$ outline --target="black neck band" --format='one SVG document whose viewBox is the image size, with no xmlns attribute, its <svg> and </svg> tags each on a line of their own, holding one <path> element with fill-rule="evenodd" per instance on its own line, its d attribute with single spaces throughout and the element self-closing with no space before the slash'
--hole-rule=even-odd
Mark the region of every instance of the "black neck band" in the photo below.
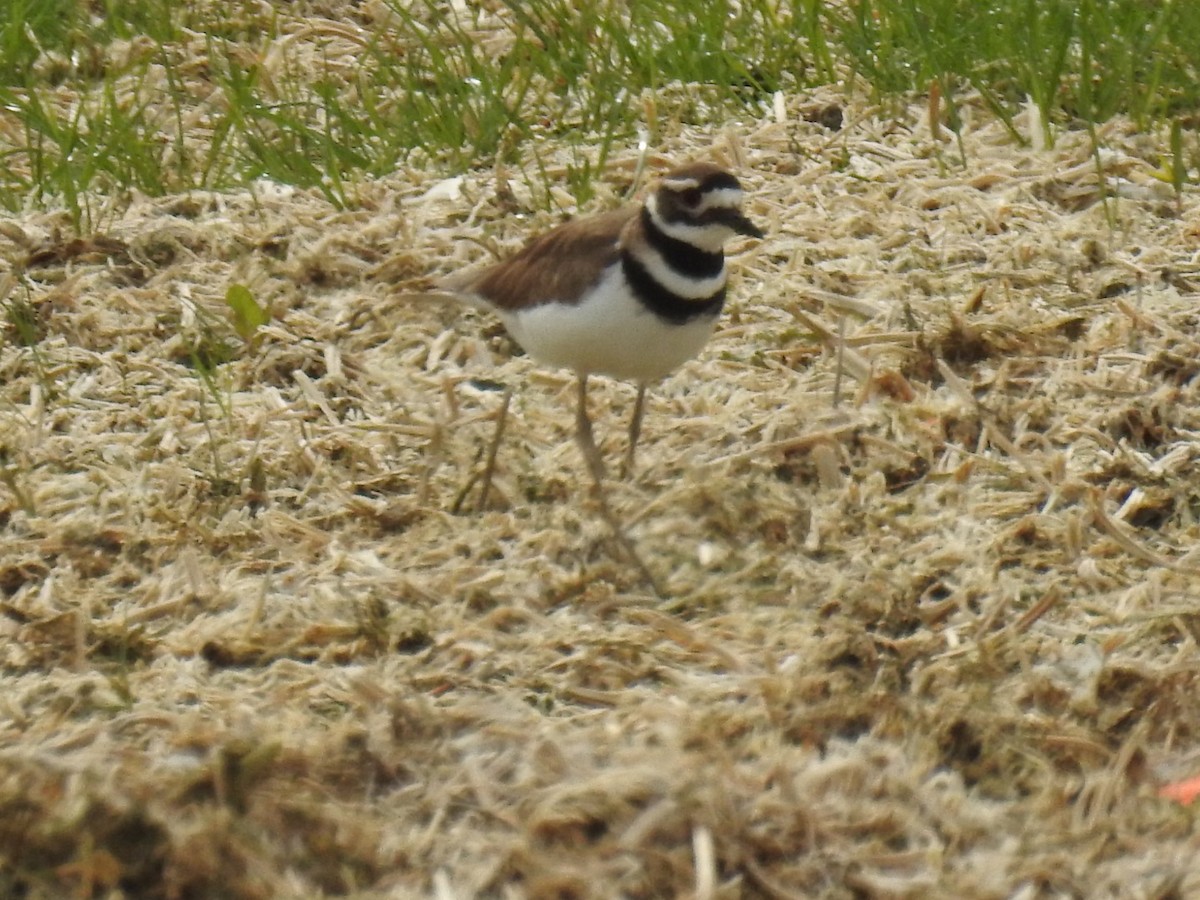
<svg viewBox="0 0 1200 900">
<path fill-rule="evenodd" d="M 623 272 L 633 292 L 646 307 L 663 320 L 676 324 L 684 324 L 700 317 L 716 317 L 723 307 L 726 291 L 724 286 L 708 298 L 692 299 L 680 297 L 654 279 L 644 266 L 626 250 L 621 259 Z"/>
<path fill-rule="evenodd" d="M 713 278 L 720 275 L 724 266 L 724 256 L 722 252 L 713 253 L 705 251 L 686 242 L 669 236 L 658 226 L 647 208 L 643 208 L 641 215 L 643 230 L 650 246 L 657 251 L 668 266 L 682 276 L 698 280 Z"/>
</svg>

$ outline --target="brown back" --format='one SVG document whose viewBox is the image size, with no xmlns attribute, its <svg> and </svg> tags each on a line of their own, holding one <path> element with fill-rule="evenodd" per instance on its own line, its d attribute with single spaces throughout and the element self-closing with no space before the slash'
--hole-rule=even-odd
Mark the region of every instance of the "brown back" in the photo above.
<svg viewBox="0 0 1200 900">
<path fill-rule="evenodd" d="M 454 290 L 477 294 L 497 308 L 508 310 L 530 307 L 553 301 L 572 301 L 597 281 L 602 271 L 619 260 L 619 242 L 622 230 L 637 214 L 639 207 L 631 206 L 606 213 L 569 222 L 535 238 L 514 256 L 484 269 L 446 282 Z"/>
</svg>

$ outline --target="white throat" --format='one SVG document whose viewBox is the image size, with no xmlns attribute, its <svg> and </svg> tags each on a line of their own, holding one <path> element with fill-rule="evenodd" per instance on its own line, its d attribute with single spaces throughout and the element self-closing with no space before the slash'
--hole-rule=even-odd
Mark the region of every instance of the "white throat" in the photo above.
<svg viewBox="0 0 1200 900">
<path fill-rule="evenodd" d="M 654 224 L 666 235 L 709 253 L 722 253 L 725 243 L 735 235 L 734 231 L 726 225 L 715 223 L 700 225 L 677 222 L 667 222 L 658 210 L 657 197 L 652 194 L 646 202 L 646 208 Z"/>
</svg>

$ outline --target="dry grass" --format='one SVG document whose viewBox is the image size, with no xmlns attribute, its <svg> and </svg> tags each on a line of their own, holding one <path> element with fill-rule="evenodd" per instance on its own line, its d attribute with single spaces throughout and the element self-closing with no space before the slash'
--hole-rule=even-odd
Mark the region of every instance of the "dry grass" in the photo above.
<svg viewBox="0 0 1200 900">
<path fill-rule="evenodd" d="M 442 274 L 550 224 L 519 179 L 413 170 L 358 187 L 351 209 L 336 213 L 318 193 L 278 189 L 136 201 L 95 240 L 66 241 L 54 213 L 9 221 L 0 242 L 7 302 L 37 339 L 28 347 L 11 321 L 0 354 L 0 630 L 0 893 L 19 896 L 660 898 L 1185 897 L 1200 892 L 1194 815 L 1156 796 L 1156 786 L 1197 766 L 1200 398 L 1199 204 L 1152 177 L 1167 138 L 1106 126 L 1103 191 L 1084 136 L 1064 134 L 1053 152 L 1024 150 L 984 115 L 965 127 L 966 166 L 915 110 L 901 121 L 833 94 L 788 101 L 786 120 L 732 121 L 719 134 L 679 127 L 648 164 L 712 155 L 737 168 L 770 235 L 738 256 L 731 311 L 707 352 L 652 393 L 638 478 L 613 486 L 613 503 L 669 595 L 656 599 L 622 560 L 588 497 L 572 431 L 570 375 L 533 367 L 484 316 L 405 298 Z M 196 373 L 197 348 L 226 328 L 222 297 L 231 283 L 246 283 L 276 318 L 207 384 Z M 500 396 L 491 381 L 517 388 L 488 509 L 473 509 Z M 594 414 L 614 462 L 634 392 L 628 386 L 596 382 Z M 612 161 L 595 206 L 617 202 L 635 171 L 632 148 Z M 845 110 L 840 131 L 809 121 L 832 103 Z"/>
</svg>

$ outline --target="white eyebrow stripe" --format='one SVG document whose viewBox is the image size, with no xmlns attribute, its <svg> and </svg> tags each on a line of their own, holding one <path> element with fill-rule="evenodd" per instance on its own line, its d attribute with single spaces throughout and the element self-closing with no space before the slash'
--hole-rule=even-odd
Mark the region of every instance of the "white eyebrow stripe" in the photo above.
<svg viewBox="0 0 1200 900">
<path fill-rule="evenodd" d="M 696 179 L 688 177 L 676 176 L 677 177 L 664 178 L 662 182 L 663 186 L 671 190 L 681 191 L 699 188 L 701 183 Z"/>
</svg>

